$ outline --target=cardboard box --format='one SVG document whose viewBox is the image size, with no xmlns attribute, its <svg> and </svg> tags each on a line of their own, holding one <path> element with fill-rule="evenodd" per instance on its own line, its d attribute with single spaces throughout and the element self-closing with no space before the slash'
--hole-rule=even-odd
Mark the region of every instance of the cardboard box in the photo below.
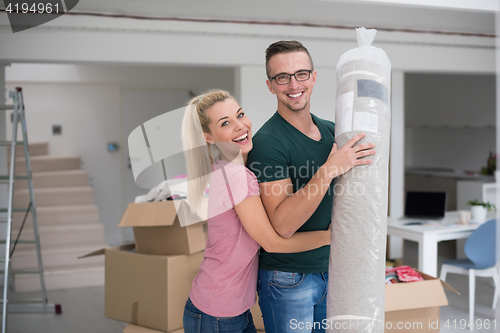
<svg viewBox="0 0 500 333">
<path fill-rule="evenodd" d="M 254 305 L 250 310 L 253 318 L 254 324 L 258 332 L 263 331 L 264 331 L 264 325 L 262 316 L 260 308 L 258 304 L 258 296 L 256 302 Z"/>
<path fill-rule="evenodd" d="M 165 331 L 160 331 L 147 328 L 131 324 L 129 324 L 124 328 L 123 333 L 165 333 Z M 171 333 L 184 333 L 184 329 L 181 329 L 170 332 Z"/>
<path fill-rule="evenodd" d="M 82 257 L 105 254 L 105 316 L 110 318 L 157 330 L 169 332 L 177 330 L 183 327 L 183 317 L 184 307 L 189 295 L 192 282 L 198 271 L 204 256 L 204 251 L 191 255 L 172 255 L 164 256 L 139 254 L 129 251 L 134 248 L 134 244 L 122 246 L 98 250 Z"/>
<path fill-rule="evenodd" d="M 441 280 L 419 272 L 426 281 L 393 284 L 385 286 L 385 332 L 419 332 L 423 333 L 440 331 L 440 306 L 445 306 L 449 304 L 443 288 L 456 293 L 461 294 L 445 282 Z"/>
<path fill-rule="evenodd" d="M 122 227 L 133 227 L 136 249 L 138 253 L 147 254 L 163 255 L 186 254 L 193 254 L 204 250 L 207 238 L 206 231 L 206 223 L 200 222 L 182 227 L 179 220 L 189 222 L 202 220 L 201 218 L 192 213 L 188 205 L 185 200 L 169 200 L 171 201 L 140 203 L 130 203 L 122 217 L 119 226 Z"/>
</svg>

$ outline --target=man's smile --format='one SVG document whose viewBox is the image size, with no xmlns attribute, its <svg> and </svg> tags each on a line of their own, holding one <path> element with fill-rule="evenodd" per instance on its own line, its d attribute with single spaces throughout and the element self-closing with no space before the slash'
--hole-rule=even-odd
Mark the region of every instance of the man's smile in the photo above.
<svg viewBox="0 0 500 333">
<path fill-rule="evenodd" d="M 304 93 L 304 91 L 299 91 L 301 92 L 297 92 L 286 94 L 289 98 L 293 99 L 297 99 L 301 97 Z"/>
</svg>

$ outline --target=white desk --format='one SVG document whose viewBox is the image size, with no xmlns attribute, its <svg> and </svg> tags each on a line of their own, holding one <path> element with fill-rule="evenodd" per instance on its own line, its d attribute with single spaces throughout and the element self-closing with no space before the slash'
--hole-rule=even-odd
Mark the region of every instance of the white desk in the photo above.
<svg viewBox="0 0 500 333">
<path fill-rule="evenodd" d="M 418 269 L 427 274 L 436 277 L 438 269 L 437 256 L 438 242 L 442 241 L 468 238 L 479 225 L 477 223 L 466 225 L 458 225 L 454 223 L 459 221 L 459 214 L 456 212 L 447 212 L 443 220 L 433 221 L 424 225 L 405 225 L 406 222 L 413 221 L 419 221 L 419 219 L 403 219 L 395 217 L 388 217 L 387 234 L 391 236 L 395 236 L 412 241 L 418 242 L 418 251 L 419 255 L 418 262 Z M 496 217 L 495 212 L 491 211 L 487 216 L 486 221 Z"/>
</svg>

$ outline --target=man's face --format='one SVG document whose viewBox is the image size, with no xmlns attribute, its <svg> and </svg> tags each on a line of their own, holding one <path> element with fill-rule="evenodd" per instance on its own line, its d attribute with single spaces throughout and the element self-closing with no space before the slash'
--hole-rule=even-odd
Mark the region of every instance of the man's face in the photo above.
<svg viewBox="0 0 500 333">
<path fill-rule="evenodd" d="M 278 102 L 278 110 L 284 107 L 296 112 L 309 108 L 309 100 L 316 81 L 316 71 L 313 71 L 309 79 L 305 81 L 298 82 L 295 77 L 291 77 L 290 83 L 283 85 L 278 85 L 275 80 L 267 80 L 266 82 L 270 91 L 277 96 Z M 308 56 L 305 52 L 300 51 L 298 52 L 283 53 L 272 56 L 269 60 L 269 65 L 271 77 L 281 74 L 293 74 L 301 70 L 311 70 L 312 65 Z"/>
</svg>

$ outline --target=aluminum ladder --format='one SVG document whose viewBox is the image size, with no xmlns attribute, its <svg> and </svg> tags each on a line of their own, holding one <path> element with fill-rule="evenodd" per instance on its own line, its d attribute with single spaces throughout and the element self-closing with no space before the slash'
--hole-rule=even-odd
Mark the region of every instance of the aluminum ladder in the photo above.
<svg viewBox="0 0 500 333">
<path fill-rule="evenodd" d="M 13 99 L 14 105 L 0 105 L 0 110 L 13 110 L 12 141 L 0 141 L 0 146 L 5 146 L 10 147 L 10 157 L 9 174 L 0 176 L 0 184 L 8 184 L 8 207 L 0 207 L 0 213 L 7 214 L 6 218 L 0 218 L 0 225 L 6 225 L 6 235 L 5 240 L 0 240 L 0 244 L 5 244 L 5 257 L 0 260 L 4 265 L 4 269 L 0 270 L 0 274 L 4 274 L 4 280 L 2 306 L 2 327 L 1 332 L 6 333 L 7 325 L 7 312 L 21 312 L 52 313 L 61 314 L 62 310 L 60 304 L 49 304 L 47 298 L 41 252 L 34 194 L 28 140 L 22 88 L 18 87 L 15 90 L 10 92 L 9 97 Z M 41 299 L 26 300 L 18 303 L 9 303 L 8 298 L 9 278 L 10 274 L 38 274 L 40 278 L 41 290 Z M 16 244 L 34 244 L 36 248 L 38 266 L 38 270 L 9 270 L 11 257 L 15 249 Z M 14 181 L 18 179 L 24 179 L 28 181 L 30 203 L 27 209 L 23 208 L 13 208 Z M 25 175 L 15 175 L 16 147 L 21 145 L 24 146 L 24 154 L 27 171 Z M 25 212 L 25 217 L 13 246 L 11 241 L 12 223 L 13 212 Z M 30 211 L 33 221 L 34 239 L 30 240 L 18 240 Z M 23 141 L 17 141 L 18 127 L 19 122 L 21 126 Z"/>
</svg>

